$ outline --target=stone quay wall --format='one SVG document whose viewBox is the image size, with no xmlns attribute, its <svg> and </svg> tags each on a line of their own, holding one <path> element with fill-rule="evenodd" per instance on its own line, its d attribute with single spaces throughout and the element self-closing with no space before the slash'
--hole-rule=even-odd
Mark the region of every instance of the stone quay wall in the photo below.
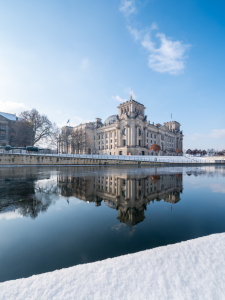
<svg viewBox="0 0 225 300">
<path fill-rule="evenodd" d="M 65 165 L 71 166 L 78 165 L 131 165 L 135 166 L 144 165 L 158 166 L 173 165 L 191 165 L 196 164 L 203 165 L 213 164 L 217 163 L 225 165 L 225 159 L 214 159 L 202 160 L 190 158 L 174 157 L 166 157 L 128 156 L 110 156 L 104 155 L 100 156 L 96 155 L 68 155 L 34 154 L 27 154 L 4 153 L 0 153 L 0 166 L 22 166 L 47 165 Z"/>
<path fill-rule="evenodd" d="M 158 162 L 136 161 L 132 161 L 113 159 L 104 159 L 100 158 L 98 159 L 86 158 L 64 157 L 60 157 L 48 155 L 44 155 L 38 156 L 40 155 L 7 154 L 0 154 L 0 166 L 3 165 L 29 165 L 72 165 L 70 166 L 77 165 L 138 165 L 165 165 L 165 163 Z"/>
</svg>

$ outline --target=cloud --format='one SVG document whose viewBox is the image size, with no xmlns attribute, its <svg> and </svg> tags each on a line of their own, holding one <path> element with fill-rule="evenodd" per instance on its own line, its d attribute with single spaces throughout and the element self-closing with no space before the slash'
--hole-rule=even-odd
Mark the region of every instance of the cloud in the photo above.
<svg viewBox="0 0 225 300">
<path fill-rule="evenodd" d="M 216 129 L 212 130 L 212 132 L 210 133 L 210 137 L 215 138 L 220 138 L 225 137 L 225 129 Z"/>
<path fill-rule="evenodd" d="M 160 73 L 178 74 L 182 72 L 185 67 L 185 60 L 186 58 L 185 53 L 191 45 L 184 44 L 180 41 L 174 41 L 170 38 L 167 38 L 164 33 L 160 33 L 158 32 L 155 36 L 160 43 L 160 47 L 156 47 L 156 46 L 152 39 L 150 34 L 152 30 L 157 30 L 158 28 L 157 23 L 152 23 L 151 28 L 143 31 L 139 31 L 135 29 L 128 26 L 128 30 L 133 37 L 136 42 L 139 41 L 142 46 L 149 52 L 148 61 L 148 66 L 153 70 Z"/>
<path fill-rule="evenodd" d="M 129 99 L 130 97 L 131 93 L 132 95 L 132 99 L 136 100 L 137 98 L 137 97 L 133 91 L 130 87 L 128 87 L 124 89 L 124 93 L 125 93 L 129 95 Z"/>
<path fill-rule="evenodd" d="M 86 120 L 80 117 L 74 116 L 70 118 L 67 113 L 66 115 L 65 113 L 64 117 L 65 121 L 60 123 L 57 123 L 57 125 L 60 129 L 61 128 L 65 126 L 69 126 L 69 125 L 73 127 L 84 123 L 93 122 L 93 120 Z M 67 123 L 68 120 L 70 120 L 70 123 Z"/>
<path fill-rule="evenodd" d="M 14 114 L 17 113 L 15 114 L 20 114 L 21 112 L 25 110 L 29 110 L 29 106 L 28 108 L 24 103 L 20 103 L 11 101 L 6 101 L 0 100 L 0 110 L 1 112 L 5 112 Z"/>
<path fill-rule="evenodd" d="M 127 99 L 123 99 L 117 95 L 116 96 L 112 96 L 112 99 L 116 101 L 123 102 L 127 101 Z"/>
<path fill-rule="evenodd" d="M 215 138 L 219 139 L 225 137 L 225 129 L 213 129 L 210 134 L 206 135 L 203 134 L 195 133 L 190 137 L 191 139 L 196 140 L 201 137 L 214 138 Z"/>
<path fill-rule="evenodd" d="M 81 64 L 81 68 L 82 70 L 87 69 L 90 64 L 90 63 L 88 58 L 84 58 L 83 60 L 82 58 Z"/>
<path fill-rule="evenodd" d="M 18 210 L 14 210 L 16 211 L 11 211 L 3 213 L 0 214 L 0 220 L 4 220 L 2 219 L 8 220 L 20 218 L 22 218 L 24 217 L 20 214 L 19 214 Z"/>
<path fill-rule="evenodd" d="M 124 13 L 125 16 L 127 17 L 134 13 L 136 13 L 135 1 L 133 0 L 122 0 L 121 3 L 119 10 Z"/>
<path fill-rule="evenodd" d="M 219 183 L 217 184 L 211 184 L 210 186 L 212 190 L 212 192 L 217 193 L 225 193 L 225 186 Z"/>
</svg>

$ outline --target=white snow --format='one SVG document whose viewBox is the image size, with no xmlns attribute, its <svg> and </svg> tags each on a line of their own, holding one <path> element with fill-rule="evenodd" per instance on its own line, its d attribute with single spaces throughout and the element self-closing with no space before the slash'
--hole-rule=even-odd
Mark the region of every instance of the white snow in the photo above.
<svg viewBox="0 0 225 300">
<path fill-rule="evenodd" d="M 205 299 L 225 299 L 225 233 L 208 236 L 172 245 L 157 248 L 93 263 L 81 265 L 35 276 L 25 279 L 21 279 L 5 282 L 0 284 L 0 300 L 21 299 L 97 299 L 158 299 L 177 299 L 181 300 L 190 299 Z"/>
</svg>

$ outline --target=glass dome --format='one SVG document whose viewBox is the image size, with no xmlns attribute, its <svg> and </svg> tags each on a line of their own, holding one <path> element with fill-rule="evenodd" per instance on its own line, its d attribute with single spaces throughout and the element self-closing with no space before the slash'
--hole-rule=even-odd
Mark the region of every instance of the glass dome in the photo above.
<svg viewBox="0 0 225 300">
<path fill-rule="evenodd" d="M 117 116 L 115 115 L 113 115 L 109 117 L 105 120 L 104 125 L 108 125 L 113 123 L 117 120 Z"/>
</svg>

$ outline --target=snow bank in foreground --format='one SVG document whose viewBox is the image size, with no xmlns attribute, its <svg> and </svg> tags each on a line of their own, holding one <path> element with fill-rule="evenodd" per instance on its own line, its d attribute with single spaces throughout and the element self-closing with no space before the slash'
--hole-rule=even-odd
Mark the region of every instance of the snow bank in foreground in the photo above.
<svg viewBox="0 0 225 300">
<path fill-rule="evenodd" d="M 182 299 L 217 299 L 225 299 L 225 233 L 223 233 L 188 241 L 173 245 L 157 248 L 98 262 L 73 267 L 39 275 L 24 279 L 6 282 L 0 284 L 0 299 L 39 299 L 116 299 Z"/>
</svg>

